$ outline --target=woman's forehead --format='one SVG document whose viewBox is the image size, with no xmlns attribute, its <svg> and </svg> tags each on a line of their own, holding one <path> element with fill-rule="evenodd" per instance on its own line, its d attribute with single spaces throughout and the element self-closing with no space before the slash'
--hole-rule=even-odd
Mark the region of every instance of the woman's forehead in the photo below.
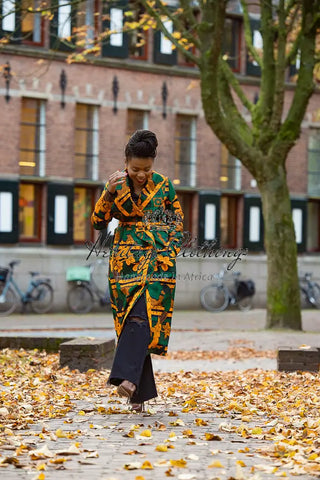
<svg viewBox="0 0 320 480">
<path fill-rule="evenodd" d="M 148 158 L 142 157 L 132 157 L 132 158 L 128 160 L 128 165 L 130 165 L 130 167 L 143 168 L 149 167 L 153 165 L 153 158 L 149 157 Z"/>
</svg>

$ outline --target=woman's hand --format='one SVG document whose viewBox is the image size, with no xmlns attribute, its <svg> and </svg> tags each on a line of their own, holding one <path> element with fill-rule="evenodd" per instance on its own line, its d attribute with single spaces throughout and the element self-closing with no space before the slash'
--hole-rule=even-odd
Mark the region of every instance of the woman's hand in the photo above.
<svg viewBox="0 0 320 480">
<path fill-rule="evenodd" d="M 108 186 L 107 190 L 112 194 L 114 194 L 116 189 L 116 186 L 125 182 L 125 179 L 127 175 L 127 172 L 123 172 L 118 170 L 117 171 L 110 175 L 108 182 Z"/>
</svg>

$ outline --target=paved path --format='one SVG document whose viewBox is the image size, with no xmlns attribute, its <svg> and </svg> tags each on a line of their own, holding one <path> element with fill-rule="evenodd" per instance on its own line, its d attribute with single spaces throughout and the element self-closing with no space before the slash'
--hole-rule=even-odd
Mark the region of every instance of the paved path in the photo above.
<svg viewBox="0 0 320 480">
<path fill-rule="evenodd" d="M 36 448 L 47 446 L 50 451 L 67 450 L 77 442 L 77 455 L 60 454 L 60 458 L 67 459 L 61 463 L 50 464 L 49 459 L 45 461 L 48 465 L 43 473 L 45 480 L 161 480 L 171 477 L 178 480 L 226 480 L 233 479 L 254 480 L 275 479 L 271 462 L 252 453 L 256 448 L 269 446 L 268 440 L 252 438 L 242 438 L 234 433 L 221 430 L 221 424 L 240 425 L 241 419 L 234 415 L 229 418 L 221 417 L 214 412 L 195 414 L 167 408 L 166 399 L 160 397 L 148 406 L 152 409 L 146 414 L 126 413 L 126 405 L 122 399 L 120 404 L 106 391 L 105 395 L 81 401 L 73 401 L 73 408 L 65 418 L 48 420 L 39 424 L 30 425 L 30 430 L 18 432 L 22 439 Z M 320 347 L 320 312 L 312 310 L 303 312 L 303 332 L 285 330 L 273 331 L 265 330 L 265 310 L 254 310 L 246 314 L 236 311 L 229 311 L 217 315 L 202 311 L 188 312 L 175 312 L 169 350 L 210 350 L 223 351 L 236 344 L 251 346 L 258 350 L 276 350 L 277 346 L 309 344 Z M 37 335 L 76 336 L 80 335 L 101 336 L 113 331 L 112 315 L 93 314 L 81 316 L 67 314 L 42 315 L 17 315 L 0 319 L 0 335 Z M 240 370 L 259 367 L 266 369 L 276 369 L 276 359 L 259 357 L 242 360 L 229 359 L 216 361 L 206 360 L 154 360 L 155 370 L 163 372 L 198 370 L 206 371 L 217 370 Z M 4 480 L 25 479 L 37 479 L 40 473 L 27 467 L 18 469 L 11 465 L 1 469 L 1 476 Z M 123 412 L 106 415 L 99 412 L 99 406 L 101 411 L 113 407 Z M 175 447 L 163 453 L 155 449 L 159 443 Z M 204 436 L 205 432 L 210 432 L 221 438 L 208 442 Z M 199 417 L 208 423 L 206 427 L 196 426 L 194 420 Z M 59 428 L 70 438 L 56 438 L 55 433 Z M 186 468 L 174 466 L 174 462 L 183 459 L 187 462 Z M 144 430 L 151 430 L 152 437 L 138 437 Z M 153 470 L 142 469 L 144 462 L 151 462 Z M 182 433 L 189 429 L 193 431 L 194 439 Z M 261 416 L 260 422 L 262 427 L 269 419 Z M 307 475 L 300 475 L 301 480 L 315 478 Z M 182 424 L 170 425 L 178 419 Z M 287 473 L 286 478 L 298 478 Z M 125 464 L 128 468 L 139 467 L 134 470 L 126 470 Z M 278 474 L 284 474 L 285 470 L 280 468 Z M 10 449 L 4 455 L 13 455 Z M 25 457 L 21 456 L 20 461 L 23 465 Z M 80 411 L 85 411 L 87 415 L 81 416 Z M 179 416 L 170 416 L 172 411 Z M 134 437 L 127 436 L 133 431 Z M 261 471 L 259 465 L 265 466 Z"/>
</svg>

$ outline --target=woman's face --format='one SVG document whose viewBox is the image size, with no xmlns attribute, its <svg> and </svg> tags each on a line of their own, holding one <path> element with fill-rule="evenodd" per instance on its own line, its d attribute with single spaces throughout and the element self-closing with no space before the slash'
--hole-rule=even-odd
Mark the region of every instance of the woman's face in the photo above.
<svg viewBox="0 0 320 480">
<path fill-rule="evenodd" d="M 132 181 L 135 187 L 142 187 L 151 175 L 153 166 L 153 158 L 146 158 L 134 157 L 126 161 L 126 165 L 128 172 L 128 174 Z"/>
</svg>

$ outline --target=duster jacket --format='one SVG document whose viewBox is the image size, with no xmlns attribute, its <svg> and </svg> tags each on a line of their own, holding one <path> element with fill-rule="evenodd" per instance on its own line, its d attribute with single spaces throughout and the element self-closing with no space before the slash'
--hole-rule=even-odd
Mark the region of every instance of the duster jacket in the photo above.
<svg viewBox="0 0 320 480">
<path fill-rule="evenodd" d="M 148 352 L 162 355 L 166 355 L 170 333 L 176 282 L 176 257 L 180 250 L 183 236 L 183 213 L 172 183 L 167 177 L 153 171 L 142 191 L 136 204 L 133 200 L 130 187 L 131 181 L 128 174 L 123 184 L 117 185 L 115 194 L 106 193 L 108 182 L 105 186 L 101 196 L 96 204 L 91 220 L 95 229 L 105 229 L 112 218 L 119 219 L 119 226 L 115 229 L 113 243 L 110 254 L 109 265 L 109 284 L 112 309 L 117 337 L 121 334 L 125 321 L 131 309 L 140 296 L 145 294 L 147 311 L 151 334 Z"/>
</svg>

